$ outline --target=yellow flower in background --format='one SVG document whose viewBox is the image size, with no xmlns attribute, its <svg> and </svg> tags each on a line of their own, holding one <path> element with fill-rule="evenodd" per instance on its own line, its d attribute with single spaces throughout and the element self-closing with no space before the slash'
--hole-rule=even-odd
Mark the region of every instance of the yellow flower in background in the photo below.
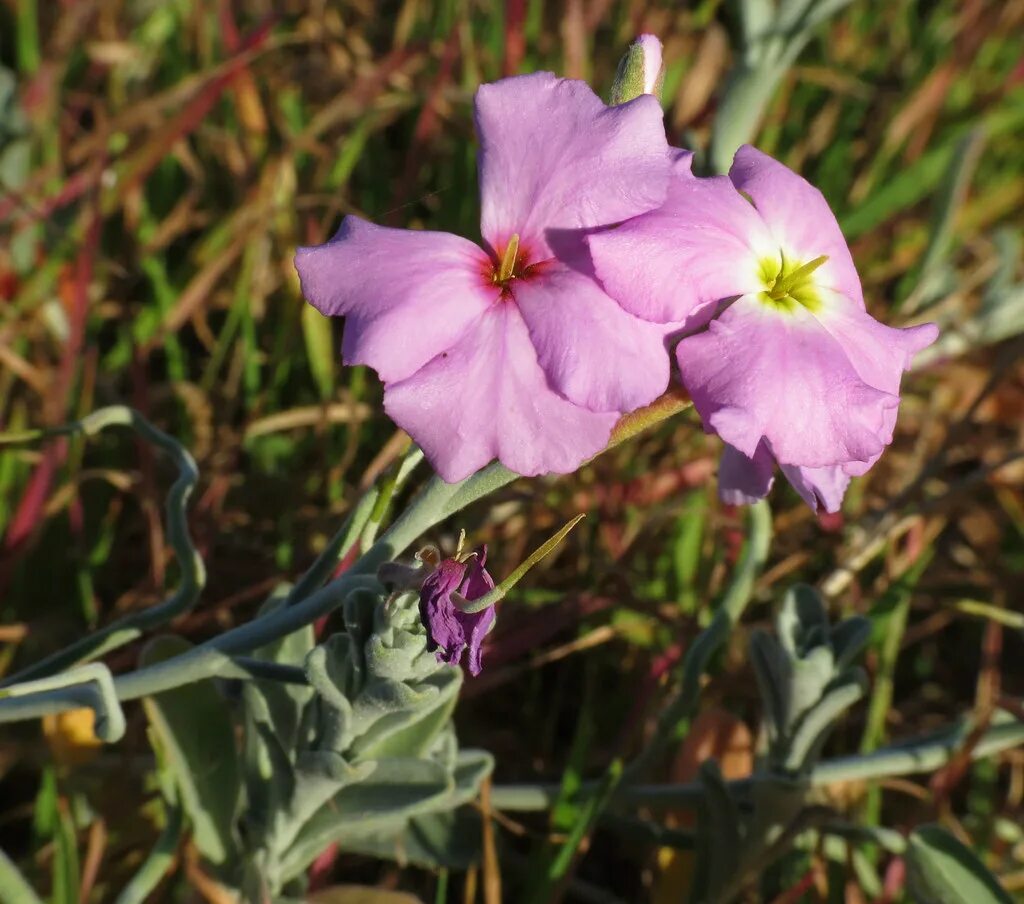
<svg viewBox="0 0 1024 904">
<path fill-rule="evenodd" d="M 96 736 L 94 728 L 95 712 L 87 707 L 44 716 L 42 720 L 43 732 L 55 761 L 61 766 L 71 766 L 83 763 L 93 759 L 102 743 Z"/>
</svg>

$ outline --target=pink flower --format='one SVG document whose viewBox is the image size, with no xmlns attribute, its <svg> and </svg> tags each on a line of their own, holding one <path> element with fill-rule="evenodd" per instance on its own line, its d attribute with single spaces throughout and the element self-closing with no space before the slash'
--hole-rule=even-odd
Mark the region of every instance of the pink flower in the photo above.
<svg viewBox="0 0 1024 904">
<path fill-rule="evenodd" d="M 387 229 L 349 215 L 329 244 L 298 250 L 296 261 L 305 297 L 325 315 L 346 315 L 343 356 L 348 363 L 373 366 L 385 384 L 385 408 L 393 420 L 413 437 L 444 480 L 459 481 L 495 458 L 517 473 L 569 472 L 603 448 L 619 415 L 651 402 L 668 386 L 669 369 L 663 341 L 665 330 L 625 311 L 595 280 L 582 231 L 615 223 L 657 207 L 666 197 L 669 166 L 660 105 L 649 95 L 619 107 L 606 107 L 586 84 L 539 73 L 482 86 L 476 94 L 483 247 L 451 234 Z"/>
<path fill-rule="evenodd" d="M 823 196 L 799 176 L 751 146 L 739 149 L 728 177 L 695 178 L 685 154 L 679 158 L 665 205 L 614 229 L 588 237 L 596 271 L 607 291 L 632 313 L 656 322 L 711 319 L 706 330 L 684 337 L 675 348 L 681 376 L 708 431 L 719 434 L 727 444 L 720 473 L 720 492 L 727 502 L 749 501 L 768 494 L 776 461 L 804 499 L 815 508 L 837 511 L 850 476 L 864 474 L 892 439 L 899 399 L 900 378 L 914 354 L 935 340 L 938 330 L 931 324 L 901 330 L 886 327 L 867 314 L 857 273 L 842 233 Z"/>
</svg>

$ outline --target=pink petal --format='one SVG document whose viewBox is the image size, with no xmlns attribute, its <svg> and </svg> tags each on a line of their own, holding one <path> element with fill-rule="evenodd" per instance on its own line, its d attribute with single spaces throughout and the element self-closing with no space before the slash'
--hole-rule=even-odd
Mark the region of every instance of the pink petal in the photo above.
<svg viewBox="0 0 1024 904">
<path fill-rule="evenodd" d="M 738 193 L 728 177 L 697 178 L 690 173 L 688 155 L 676 163 L 665 205 L 614 228 L 589 235 L 588 240 L 597 274 L 608 292 L 627 310 L 645 319 L 661 322 L 684 319 L 705 304 L 763 289 L 758 263 L 766 256 L 778 260 L 779 248 L 755 208 Z"/>
<path fill-rule="evenodd" d="M 347 364 L 368 364 L 386 381 L 402 380 L 457 342 L 485 309 L 499 298 L 499 289 L 488 285 L 482 271 L 490 264 L 485 252 L 469 241 L 446 233 L 403 230 L 380 227 L 353 216 L 347 216 L 333 239 L 324 245 L 297 249 L 295 260 L 305 298 L 325 315 L 346 315 L 342 355 Z"/>
<path fill-rule="evenodd" d="M 477 89 L 475 114 L 480 146 L 479 159 L 483 238 L 495 249 L 502 248 L 514 232 L 542 258 L 552 257 L 546 234 L 549 230 L 567 230 L 611 224 L 654 208 L 663 202 L 670 172 L 660 103 L 647 94 L 619 107 L 607 107 L 584 82 L 557 78 L 550 73 L 543 72 L 500 80 Z"/>
<path fill-rule="evenodd" d="M 898 395 L 903 372 L 909 368 L 914 355 L 935 341 L 939 329 L 932 323 L 903 329 L 893 328 L 881 323 L 855 304 L 837 293 L 822 290 L 825 306 L 814 315 L 822 325 L 843 347 L 849 360 L 865 383 L 883 392 Z M 892 439 L 898 409 L 894 407 L 886 410 L 884 433 L 887 445 Z M 868 468 L 855 465 L 847 473 L 858 475 L 866 472 Z"/>
<path fill-rule="evenodd" d="M 898 393 L 903 372 L 909 368 L 914 355 L 935 341 L 939 329 L 931 323 L 903 329 L 888 327 L 837 293 L 823 291 L 825 304 L 815 315 L 826 330 L 843 345 L 851 362 L 865 382 L 885 392 Z"/>
<path fill-rule="evenodd" d="M 725 503 L 731 505 L 751 504 L 766 497 L 774 482 L 775 460 L 763 441 L 758 446 L 752 459 L 726 442 L 720 460 L 718 477 L 719 497 Z"/>
<path fill-rule="evenodd" d="M 781 469 L 788 480 L 804 501 L 816 512 L 823 510 L 829 513 L 834 513 L 840 510 L 843 498 L 851 479 L 841 466 L 833 466 L 821 468 L 812 468 L 783 465 Z"/>
<path fill-rule="evenodd" d="M 814 273 L 815 284 L 833 288 L 864 306 L 861 284 L 846 242 L 833 213 L 821 192 L 791 170 L 769 156 L 748 145 L 737 150 L 729 176 L 737 188 L 750 196 L 785 254 L 803 264 L 823 255 L 828 255 L 829 261 Z"/>
<path fill-rule="evenodd" d="M 385 387 L 385 409 L 394 421 L 414 438 L 440 476 L 450 482 L 460 481 L 496 458 L 513 471 L 526 477 L 548 472 L 569 473 L 605 447 L 619 415 L 612 413 L 594 413 L 570 403 L 549 388 L 522 317 L 514 304 L 506 301 L 487 310 L 453 349 L 436 358 L 410 378 Z"/>
<path fill-rule="evenodd" d="M 899 404 L 896 396 L 871 387 L 861 379 L 842 347 L 804 308 L 781 314 L 753 296 L 743 296 L 710 324 L 707 331 L 683 339 L 675 350 L 682 377 L 706 426 L 750 458 L 764 439 L 779 463 L 819 467 L 855 460 L 867 461 L 882 450 L 886 441 L 886 410 Z"/>
<path fill-rule="evenodd" d="M 550 386 L 572 402 L 594 411 L 628 412 L 651 402 L 667 388 L 669 380 L 669 359 L 664 346 L 664 327 L 632 317 L 607 295 L 593 278 L 560 262 L 550 262 L 536 276 L 513 283 L 514 299 L 526 323 L 541 366 L 546 374 Z"/>
</svg>

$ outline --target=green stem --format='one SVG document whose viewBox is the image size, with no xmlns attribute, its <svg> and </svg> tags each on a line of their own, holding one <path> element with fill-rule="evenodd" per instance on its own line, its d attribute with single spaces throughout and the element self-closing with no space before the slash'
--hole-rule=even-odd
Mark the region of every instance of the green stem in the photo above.
<svg viewBox="0 0 1024 904">
<path fill-rule="evenodd" d="M 305 598 L 322 586 L 331 575 L 341 559 L 347 555 L 359 540 L 376 506 L 380 494 L 374 485 L 365 493 L 344 521 L 341 527 L 306 572 L 288 593 L 283 607 L 289 607 Z"/>
<path fill-rule="evenodd" d="M 370 547 L 375 540 L 378 532 L 386 516 L 395 495 L 405 483 L 419 464 L 423 459 L 423 452 L 417 448 L 412 448 L 402 459 L 400 465 L 394 473 L 383 482 L 378 497 L 361 536 L 360 541 L 364 550 Z"/>
<path fill-rule="evenodd" d="M 861 752 L 869 753 L 880 745 L 885 736 L 885 721 L 890 711 L 894 689 L 896 663 L 907 623 L 914 588 L 932 558 L 931 551 L 925 551 L 902 578 L 889 590 L 895 600 L 889 617 L 886 621 L 874 684 L 861 745 Z"/>
<path fill-rule="evenodd" d="M 172 807 L 167 811 L 166 824 L 154 847 L 140 869 L 123 889 L 116 900 L 116 904 L 142 904 L 161 881 L 173 864 L 182 829 L 182 811 L 177 807 Z"/>
<path fill-rule="evenodd" d="M 867 755 L 853 755 L 819 763 L 809 774 L 809 790 L 849 781 L 871 781 L 900 776 L 932 772 L 942 767 L 961 752 L 970 730 L 969 724 L 951 728 L 940 737 L 914 741 L 882 749 Z M 699 782 L 675 785 L 645 785 L 623 786 L 615 798 L 616 804 L 658 810 L 696 806 L 704 794 Z M 553 784 L 495 786 L 491 791 L 491 803 L 495 809 L 511 811 L 540 811 L 548 809 L 557 799 L 561 785 Z M 997 725 L 987 730 L 970 752 L 972 760 L 984 759 L 1024 744 L 1024 725 L 1014 720 Z M 728 787 L 735 792 L 749 796 L 756 781 L 775 782 L 772 776 L 729 782 Z M 595 782 L 585 783 L 581 791 L 596 787 Z"/>
<path fill-rule="evenodd" d="M 772 531 L 771 511 L 763 499 L 749 509 L 750 529 L 749 538 L 733 579 L 711 623 L 692 643 L 685 658 L 680 688 L 676 696 L 663 712 L 652 740 L 627 768 L 625 781 L 634 781 L 648 770 L 662 753 L 685 732 L 696 710 L 699 698 L 701 678 L 714 654 L 725 641 L 740 618 L 752 595 L 756 579 L 767 557 Z"/>
<path fill-rule="evenodd" d="M 610 801 L 622 777 L 623 769 L 621 761 L 614 760 L 608 770 L 586 802 L 581 808 L 565 842 L 561 847 L 548 872 L 549 888 L 557 888 L 568 874 L 580 847 L 590 835 L 601 814 Z M 537 900 L 549 900 L 545 895 Z"/>
<path fill-rule="evenodd" d="M 458 604 L 460 610 L 466 613 L 477 613 L 491 607 L 504 598 L 511 589 L 536 565 L 551 553 L 577 524 L 586 517 L 583 513 L 575 517 L 531 554 L 490 592 L 481 597 L 468 601 L 463 601 Z"/>
<path fill-rule="evenodd" d="M 727 173 L 737 148 L 755 139 L 762 119 L 776 89 L 810 38 L 815 28 L 840 11 L 851 0 L 815 0 L 811 2 L 785 3 L 779 13 L 768 18 L 756 17 L 756 21 L 744 22 L 741 45 L 736 52 L 737 66 L 730 74 L 713 123 L 709 152 L 710 167 L 714 173 Z M 752 8 L 751 3 L 741 3 L 744 13 Z"/>
</svg>

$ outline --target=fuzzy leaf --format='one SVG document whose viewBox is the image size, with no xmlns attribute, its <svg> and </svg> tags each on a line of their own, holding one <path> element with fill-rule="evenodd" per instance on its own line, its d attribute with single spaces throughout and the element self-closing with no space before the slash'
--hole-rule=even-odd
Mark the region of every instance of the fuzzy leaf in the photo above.
<svg viewBox="0 0 1024 904">
<path fill-rule="evenodd" d="M 706 839 L 705 846 L 701 851 L 694 886 L 702 886 L 701 897 L 691 896 L 691 900 L 716 900 L 719 893 L 735 876 L 738 869 L 743 848 L 743 836 L 738 808 L 723 779 L 717 763 L 713 760 L 706 760 L 701 764 L 698 777 L 704 792 L 704 798 L 699 810 L 699 823 L 702 829 L 700 835 Z"/>
<path fill-rule="evenodd" d="M 842 713 L 863 697 L 867 686 L 867 677 L 860 668 L 850 670 L 835 681 L 812 708 L 803 714 L 790 742 L 785 767 L 793 771 L 811 768 L 821 749 Z"/>
<path fill-rule="evenodd" d="M 441 765 L 430 760 L 412 759 L 394 759 L 377 762 L 374 771 L 363 781 L 344 787 L 308 820 L 281 861 L 280 878 L 284 882 L 302 872 L 313 858 L 330 844 L 347 836 L 362 835 L 399 834 L 411 817 L 434 810 L 454 788 L 453 779 Z"/>
<path fill-rule="evenodd" d="M 151 738 L 159 747 L 163 762 L 170 771 L 193 830 L 195 843 L 205 858 L 218 865 L 234 862 L 236 849 L 235 820 L 239 806 L 241 787 L 238 756 L 228 707 L 211 680 L 203 680 L 143 699 L 144 706 L 151 730 Z M 179 636 L 157 637 L 145 647 L 140 658 L 143 666 L 155 664 L 191 649 L 191 645 Z"/>
</svg>

